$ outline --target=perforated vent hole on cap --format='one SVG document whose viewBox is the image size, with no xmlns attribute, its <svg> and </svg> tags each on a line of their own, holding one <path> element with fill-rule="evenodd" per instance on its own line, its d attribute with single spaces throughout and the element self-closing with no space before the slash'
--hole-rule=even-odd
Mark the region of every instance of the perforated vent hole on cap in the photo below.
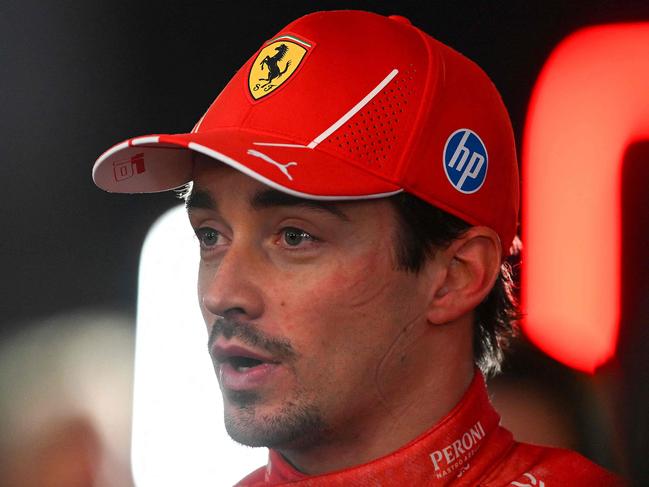
<svg viewBox="0 0 649 487">
<path fill-rule="evenodd" d="M 417 101 L 419 96 L 415 68 L 411 68 L 400 73 L 361 110 L 328 138 L 327 142 L 333 150 L 364 165 L 380 171 L 388 165 L 388 161 L 399 157 L 399 150 L 404 142 L 416 110 Z"/>
</svg>

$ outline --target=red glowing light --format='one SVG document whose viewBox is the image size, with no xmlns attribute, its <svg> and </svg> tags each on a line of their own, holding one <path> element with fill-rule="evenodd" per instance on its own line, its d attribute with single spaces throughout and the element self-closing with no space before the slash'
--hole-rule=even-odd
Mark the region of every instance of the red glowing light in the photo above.
<svg viewBox="0 0 649 487">
<path fill-rule="evenodd" d="M 578 31 L 567 38 L 555 49 L 543 69 L 534 89 L 527 117 L 523 148 L 523 251 L 522 300 L 526 317 L 523 328 L 528 337 L 547 354 L 571 367 L 591 373 L 614 355 L 620 319 L 621 259 L 621 177 L 624 152 L 631 142 L 649 138 L 649 23 L 605 25 Z"/>
</svg>

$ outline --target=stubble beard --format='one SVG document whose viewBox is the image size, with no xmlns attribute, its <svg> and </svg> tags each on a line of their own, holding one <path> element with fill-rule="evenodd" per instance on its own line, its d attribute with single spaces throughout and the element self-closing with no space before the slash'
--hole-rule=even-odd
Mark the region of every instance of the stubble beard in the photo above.
<svg viewBox="0 0 649 487">
<path fill-rule="evenodd" d="M 287 449 L 306 448 L 315 444 L 321 440 L 327 429 L 323 416 L 317 406 L 299 400 L 295 401 L 288 399 L 280 407 L 278 411 L 271 413 L 260 413 L 262 401 L 260 396 L 253 392 L 232 391 L 224 392 L 225 408 L 225 424 L 226 430 L 232 439 L 244 445 L 255 447 L 266 447 L 276 449 Z"/>
</svg>

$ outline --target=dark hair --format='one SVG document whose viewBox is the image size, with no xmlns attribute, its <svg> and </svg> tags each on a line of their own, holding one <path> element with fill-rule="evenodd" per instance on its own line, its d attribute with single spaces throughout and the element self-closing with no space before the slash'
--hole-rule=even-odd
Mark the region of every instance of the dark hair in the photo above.
<svg viewBox="0 0 649 487">
<path fill-rule="evenodd" d="M 401 269 L 416 273 L 420 271 L 426 259 L 434 255 L 437 249 L 446 248 L 454 240 L 460 237 L 472 226 L 464 221 L 407 193 L 401 193 L 390 198 L 398 216 L 401 230 L 396 237 L 395 250 L 397 265 Z M 502 264 L 500 272 L 493 288 L 487 296 L 475 309 L 475 320 L 473 340 L 473 350 L 474 362 L 486 376 L 499 372 L 504 355 L 511 339 L 516 333 L 518 321 L 520 317 L 514 292 L 515 288 L 511 261 L 507 261 Z M 514 248 L 514 259 L 518 248 Z"/>
</svg>

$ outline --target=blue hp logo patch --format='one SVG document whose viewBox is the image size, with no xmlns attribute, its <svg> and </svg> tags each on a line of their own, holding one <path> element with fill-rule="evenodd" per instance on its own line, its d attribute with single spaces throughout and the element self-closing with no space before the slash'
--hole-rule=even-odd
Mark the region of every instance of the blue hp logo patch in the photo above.
<svg viewBox="0 0 649 487">
<path fill-rule="evenodd" d="M 464 128 L 456 131 L 447 139 L 443 155 L 444 167 L 447 177 L 453 186 L 459 191 L 466 194 L 474 193 L 481 188 L 486 178 L 488 163 L 488 155 L 485 145 L 477 134 L 469 129 Z"/>
</svg>

